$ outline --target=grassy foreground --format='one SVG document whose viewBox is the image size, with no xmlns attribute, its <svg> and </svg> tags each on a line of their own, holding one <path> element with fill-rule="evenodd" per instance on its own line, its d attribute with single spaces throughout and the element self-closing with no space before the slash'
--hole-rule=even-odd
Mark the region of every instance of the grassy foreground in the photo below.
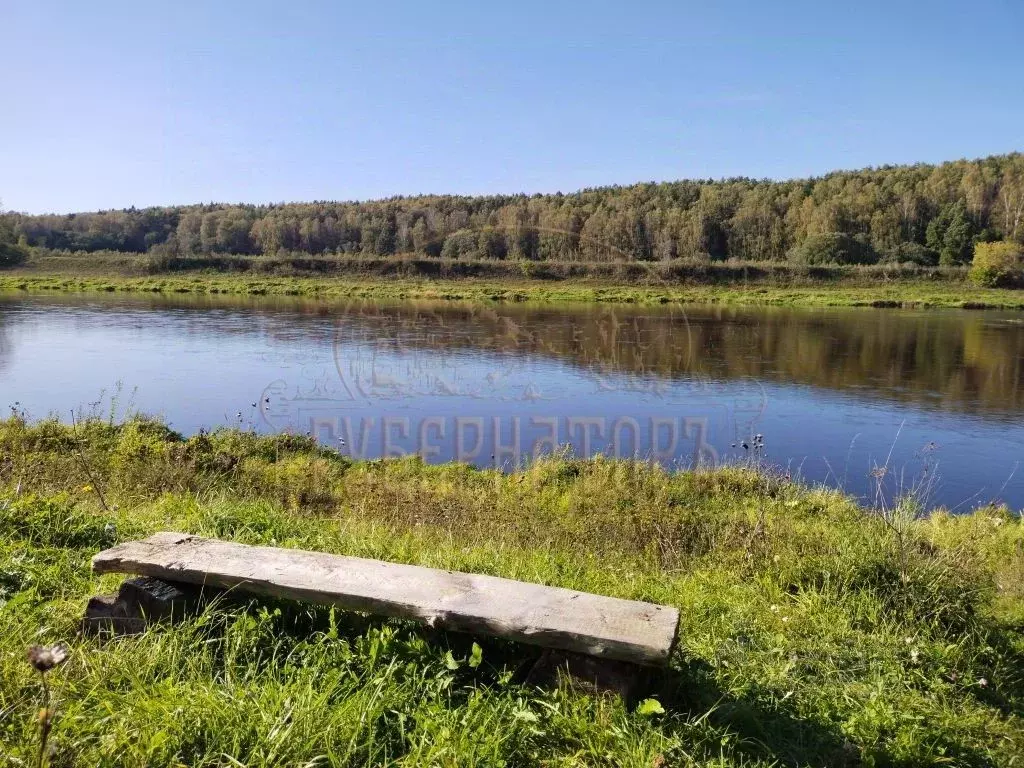
<svg viewBox="0 0 1024 768">
<path fill-rule="evenodd" d="M 225 431 L 182 439 L 155 422 L 30 424 L 15 416 L 0 422 L 0 766 L 32 765 L 36 747 L 39 680 L 24 658 L 30 643 L 68 641 L 70 659 L 48 677 L 58 702 L 52 765 L 168 766 L 485 765 L 629 766 L 738 765 L 1020 765 L 1024 757 L 1024 531 L 1020 516 L 989 507 L 958 518 L 940 513 L 918 519 L 910 503 L 884 514 L 866 511 L 836 492 L 805 488 L 750 468 L 674 473 L 627 461 L 550 459 L 513 474 L 407 460 L 352 462 L 304 438 Z M 88 595 L 114 590 L 119 578 L 91 576 L 88 557 L 105 546 L 160 530 L 174 529 L 250 543 L 300 547 L 499 575 L 678 606 L 683 616 L 679 654 L 651 691 L 653 702 L 632 711 L 617 700 L 590 698 L 568 687 L 544 692 L 521 682 L 536 651 L 512 644 L 429 632 L 408 623 L 286 604 L 219 605 L 184 625 L 154 629 L 142 637 L 105 641 L 75 637 L 76 626 Z"/>
</svg>

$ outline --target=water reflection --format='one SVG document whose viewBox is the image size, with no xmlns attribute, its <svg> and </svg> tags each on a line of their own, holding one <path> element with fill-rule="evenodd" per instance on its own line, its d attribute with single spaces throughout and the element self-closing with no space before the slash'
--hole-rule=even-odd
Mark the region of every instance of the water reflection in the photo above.
<svg viewBox="0 0 1024 768">
<path fill-rule="evenodd" d="M 418 304 L 387 305 L 353 302 L 336 308 L 343 337 L 373 336 L 393 345 L 436 350 L 471 349 L 507 354 L 543 355 L 567 362 L 596 374 L 632 374 L 647 379 L 691 377 L 719 380 L 752 378 L 783 383 L 798 383 L 969 413 L 1016 414 L 1024 405 L 1024 320 L 1014 313 L 949 311 L 737 309 L 694 307 L 655 310 L 620 307 L 461 306 Z"/>
<path fill-rule="evenodd" d="M 488 352 L 503 355 L 543 355 L 596 374 L 632 374 L 644 378 L 701 377 L 714 380 L 751 378 L 782 383 L 798 383 L 965 413 L 1015 415 L 1024 409 L 1024 318 L 1013 312 L 945 310 L 923 310 L 739 308 L 707 307 L 641 308 L 625 305 L 476 305 L 453 303 L 353 301 L 329 304 L 305 301 L 157 295 L 121 297 L 90 302 L 71 296 L 45 297 L 46 305 L 79 309 L 102 308 L 104 312 L 161 309 L 172 311 L 177 328 L 189 334 L 246 335 L 261 333 L 291 346 L 275 352 L 279 359 L 304 356 L 304 343 L 322 344 L 325 322 L 333 326 L 339 341 L 362 339 L 398 349 Z M 12 343 L 3 321 L 20 302 L 7 297 L 0 319 L 0 362 Z M 146 315 L 147 326 L 167 320 Z"/>
<path fill-rule="evenodd" d="M 5 322 L 5 318 L 2 312 L 0 312 L 0 377 L 7 366 L 14 344 L 12 336 L 12 332 Z"/>
<path fill-rule="evenodd" d="M 923 465 L 944 478 L 933 500 L 950 505 L 997 496 L 1022 506 L 1024 490 L 1013 469 L 1024 448 L 1020 417 L 1024 407 L 1024 323 L 1018 313 L 947 311 L 745 309 L 715 307 L 555 306 L 355 301 L 330 304 L 298 300 L 179 296 L 19 296 L 0 299 L 0 396 L 24 403 L 35 416 L 89 402 L 119 379 L 138 390 L 138 408 L 165 416 L 182 432 L 221 423 L 316 432 L 364 456 L 418 450 L 431 459 L 461 458 L 460 448 L 475 448 L 469 459 L 486 465 L 567 441 L 579 449 L 634 453 L 685 463 L 751 458 L 755 434 L 765 434 L 765 458 L 811 480 L 825 480 L 867 494 L 870 470 L 891 452 L 907 479 Z"/>
</svg>

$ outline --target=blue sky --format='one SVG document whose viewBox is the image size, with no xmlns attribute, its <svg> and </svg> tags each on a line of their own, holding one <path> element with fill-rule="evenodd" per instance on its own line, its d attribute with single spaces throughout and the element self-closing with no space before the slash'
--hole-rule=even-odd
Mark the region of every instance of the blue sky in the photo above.
<svg viewBox="0 0 1024 768">
<path fill-rule="evenodd" d="M 547 192 L 616 183 L 741 175 L 782 178 L 871 165 L 974 157 L 1024 149 L 1024 3 L 1014 0 L 966 2 L 546 2 L 490 3 L 190 2 L 185 3 L 1 1 L 4 41 L 0 48 L 0 199 L 6 209 L 44 212 L 211 201 L 246 202 L 374 198 L 396 194 Z"/>
</svg>

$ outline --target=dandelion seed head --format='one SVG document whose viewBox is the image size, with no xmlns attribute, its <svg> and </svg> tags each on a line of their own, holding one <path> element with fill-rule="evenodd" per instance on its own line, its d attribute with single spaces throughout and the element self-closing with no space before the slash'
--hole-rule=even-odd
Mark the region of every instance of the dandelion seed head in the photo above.
<svg viewBox="0 0 1024 768">
<path fill-rule="evenodd" d="M 55 644 L 46 646 L 34 645 L 29 648 L 27 654 L 28 660 L 35 670 L 44 674 L 62 663 L 67 659 L 68 653 L 67 648 L 60 644 Z"/>
</svg>

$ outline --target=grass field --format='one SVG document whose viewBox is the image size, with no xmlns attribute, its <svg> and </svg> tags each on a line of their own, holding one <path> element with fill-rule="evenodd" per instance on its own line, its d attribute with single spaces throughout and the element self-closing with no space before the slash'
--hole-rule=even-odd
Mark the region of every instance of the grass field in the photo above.
<svg viewBox="0 0 1024 768">
<path fill-rule="evenodd" d="M 465 765 L 514 766 L 1020 765 L 1024 755 L 1024 526 L 1019 515 L 989 507 L 961 516 L 919 516 L 911 499 L 885 510 L 865 510 L 837 492 L 806 488 L 751 467 L 676 473 L 633 462 L 552 458 L 512 474 L 407 460 L 353 462 L 304 438 L 227 431 L 181 439 L 156 422 L 27 423 L 16 414 L 0 423 L 0 766 L 32 765 L 37 747 L 40 680 L 24 658 L 30 643 L 68 642 L 70 659 L 47 677 L 58 703 L 51 765 L 186 766 Z M 222 604 L 183 624 L 112 642 L 78 638 L 74 633 L 88 595 L 115 590 L 117 577 L 92 577 L 87 561 L 100 548 L 159 530 L 179 530 L 251 543 L 306 548 L 499 575 L 678 606 L 683 618 L 677 658 L 654 682 L 647 705 L 634 709 L 613 698 L 591 698 L 570 687 L 541 691 L 522 682 L 536 650 L 482 638 L 432 633 L 407 623 L 288 604 Z"/>
<path fill-rule="evenodd" d="M 646 304 L 697 303 L 822 307 L 827 306 L 936 307 L 1024 309 L 1024 291 L 979 288 L 969 283 L 962 268 L 920 268 L 892 266 L 799 268 L 784 264 L 585 264 L 549 262 L 462 262 L 420 259 L 343 257 L 291 259 L 232 257 L 190 260 L 173 271 L 160 271 L 143 256 L 122 254 L 36 255 L 25 266 L 0 273 L 0 291 L 135 292 L 297 296 L 329 300 L 355 298 L 563 302 L 608 302 Z"/>
<path fill-rule="evenodd" d="M 760 285 L 633 287 L 592 280 L 557 283 L 523 280 L 499 283 L 472 278 L 455 279 L 373 278 L 241 277 L 217 274 L 194 274 L 146 277 L 84 277 L 80 276 L 7 274 L 0 276 L 0 291 L 56 292 L 156 292 L 161 293 L 293 296 L 330 300 L 360 298 L 482 301 L 595 302 L 646 304 L 705 304 L 816 307 L 838 307 L 845 306 L 1024 309 L 1024 292 L 953 285 L 901 282 L 875 286 L 780 287 Z"/>
</svg>

